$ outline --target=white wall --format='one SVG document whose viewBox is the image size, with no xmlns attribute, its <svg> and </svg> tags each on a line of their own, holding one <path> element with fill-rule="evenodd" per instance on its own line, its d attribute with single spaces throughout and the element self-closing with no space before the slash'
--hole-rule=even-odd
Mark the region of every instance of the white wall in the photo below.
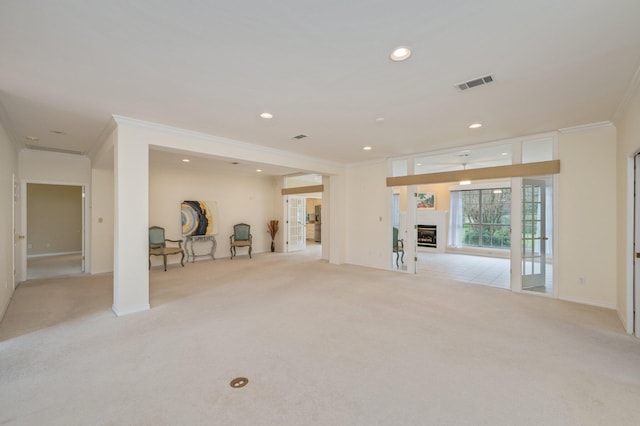
<svg viewBox="0 0 640 426">
<path fill-rule="evenodd" d="M 615 155 L 616 131 L 613 126 L 586 129 L 559 134 L 559 153 L 561 164 L 559 179 L 559 251 L 558 255 L 559 267 L 559 298 L 614 308 L 616 304 L 616 215 L 615 211 L 616 199 L 615 190 L 616 162 Z M 385 180 L 387 172 L 385 163 L 348 168 L 347 177 L 347 263 L 380 268 L 389 268 L 389 261 L 384 253 L 389 242 L 387 229 L 390 223 L 387 210 L 388 196 Z M 609 228 L 610 232 L 600 232 L 597 236 L 597 243 L 589 244 L 590 239 L 595 237 L 590 230 L 595 224 Z M 438 209 L 445 209 L 442 203 L 448 198 L 439 194 Z M 579 277 L 584 277 L 584 284 L 579 283 Z"/>
<path fill-rule="evenodd" d="M 386 185 L 387 166 L 386 162 L 355 166 L 350 167 L 347 171 L 347 184 L 346 209 L 347 213 L 346 230 L 347 240 L 346 249 L 346 262 L 359 265 L 385 269 L 390 267 L 391 259 L 388 255 L 391 245 L 391 221 L 389 215 L 389 190 Z"/>
<path fill-rule="evenodd" d="M 13 196 L 13 176 L 18 174 L 18 157 L 16 149 L 2 126 L 0 126 L 0 233 L 1 237 L 0 244 L 0 320 L 2 319 L 10 300 L 14 290 L 13 285 L 13 274 L 14 268 L 12 251 L 13 240 L 12 236 L 14 232 L 12 228 L 13 206 L 12 198 Z"/>
<path fill-rule="evenodd" d="M 95 274 L 109 272 L 113 272 L 114 258 L 114 175 L 113 170 L 97 169 L 92 169 L 92 181 L 91 185 L 93 194 L 91 208 L 91 233 L 92 237 L 91 242 L 91 273 Z"/>
<path fill-rule="evenodd" d="M 616 233 L 618 237 L 617 246 L 617 263 L 616 267 L 617 295 L 616 301 L 618 312 L 627 332 L 631 333 L 633 329 L 633 296 L 631 287 L 633 278 L 632 272 L 633 262 L 633 212 L 630 208 L 633 204 L 633 180 L 632 159 L 636 152 L 640 151 L 640 88 L 637 87 L 634 94 L 630 99 L 624 110 L 616 121 L 617 135 L 617 223 Z"/>
<path fill-rule="evenodd" d="M 89 158 L 84 156 L 73 155 L 42 151 L 28 150 L 24 150 L 19 153 L 19 162 L 20 178 L 35 181 L 65 184 L 69 183 L 76 184 L 84 184 L 89 185 L 91 180 L 91 166 Z"/>
<path fill-rule="evenodd" d="M 559 218 L 558 228 L 559 298 L 615 308 L 616 300 L 616 156 L 614 147 L 616 143 L 616 128 L 610 125 L 605 127 L 586 128 L 581 131 L 560 132 L 558 139 L 561 168 L 558 191 L 559 201 L 558 210 Z"/>
<path fill-rule="evenodd" d="M 253 239 L 252 253 L 256 254 L 270 251 L 271 238 L 267 232 L 267 223 L 273 219 L 281 220 L 281 212 L 276 210 L 273 198 L 281 198 L 276 178 L 267 176 L 254 177 L 217 174 L 213 172 L 189 171 L 187 167 L 181 169 L 157 168 L 151 166 L 149 185 L 149 226 L 164 226 L 167 239 L 182 239 L 180 208 L 181 202 L 185 200 L 193 200 L 216 201 L 219 215 L 216 258 L 229 258 L 229 237 L 233 232 L 233 225 L 242 222 L 250 225 Z M 180 256 L 173 256 L 167 259 L 169 263 L 179 263 Z M 162 264 L 162 258 L 152 258 L 152 265 Z M 237 255 L 246 255 L 246 250 L 239 249 Z"/>
</svg>

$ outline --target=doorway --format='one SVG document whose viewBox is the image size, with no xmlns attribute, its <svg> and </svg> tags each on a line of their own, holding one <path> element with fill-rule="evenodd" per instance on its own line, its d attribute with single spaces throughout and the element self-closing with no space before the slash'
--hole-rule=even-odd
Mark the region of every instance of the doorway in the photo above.
<svg viewBox="0 0 640 426">
<path fill-rule="evenodd" d="M 313 194 L 290 195 L 285 198 L 287 216 L 286 219 L 286 252 L 292 252 L 307 250 L 314 250 L 321 253 L 322 213 L 322 193 L 311 193 Z"/>
<path fill-rule="evenodd" d="M 80 185 L 68 185 L 27 182 L 25 190 L 26 195 L 24 204 L 26 216 L 26 279 L 48 278 L 58 276 L 79 274 L 85 272 L 84 257 L 84 187 Z"/>
</svg>

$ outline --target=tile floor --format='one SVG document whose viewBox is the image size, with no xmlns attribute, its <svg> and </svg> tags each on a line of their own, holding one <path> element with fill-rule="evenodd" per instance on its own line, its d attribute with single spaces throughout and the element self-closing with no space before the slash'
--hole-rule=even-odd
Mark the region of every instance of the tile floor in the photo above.
<svg viewBox="0 0 640 426">
<path fill-rule="evenodd" d="M 510 288 L 510 261 L 509 259 L 446 253 L 432 253 L 418 252 L 418 274 L 492 286 L 506 289 Z"/>
<path fill-rule="evenodd" d="M 510 289 L 510 259 L 449 253 L 418 252 L 418 262 L 417 275 L 436 277 L 484 285 L 506 289 Z M 547 294 L 553 294 L 552 282 L 553 278 L 552 264 L 547 264 L 546 269 L 546 286 L 527 289 L 529 291 Z M 406 265 L 400 264 L 400 269 L 406 270 Z M 393 259 L 395 269 L 395 253 Z"/>
</svg>

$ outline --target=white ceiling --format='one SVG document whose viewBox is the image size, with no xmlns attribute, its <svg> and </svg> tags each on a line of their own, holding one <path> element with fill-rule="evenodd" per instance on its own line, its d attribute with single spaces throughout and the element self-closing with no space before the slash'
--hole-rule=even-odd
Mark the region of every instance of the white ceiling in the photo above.
<svg viewBox="0 0 640 426">
<path fill-rule="evenodd" d="M 18 143 L 87 153 L 94 149 L 112 114 L 169 125 L 346 164 L 518 136 L 611 120 L 622 104 L 638 69 L 640 54 L 640 1 L 636 0 L 488 0 L 418 0 L 414 1 L 328 0 L 318 2 L 249 0 L 245 1 L 112 0 L 92 3 L 84 0 L 49 1 L 3 0 L 0 4 L 0 104 L 0 116 L 6 129 Z M 492 73 L 496 82 L 459 93 L 453 84 Z M 413 49 L 412 57 L 397 64 L 389 59 L 390 50 L 403 44 Z M 265 110 L 275 115 L 269 122 L 258 117 Z M 478 120 L 485 126 L 473 131 L 467 126 Z M 35 144 L 24 139 L 26 135 L 40 138 Z M 309 135 L 300 141 L 291 138 L 299 134 Z"/>
</svg>

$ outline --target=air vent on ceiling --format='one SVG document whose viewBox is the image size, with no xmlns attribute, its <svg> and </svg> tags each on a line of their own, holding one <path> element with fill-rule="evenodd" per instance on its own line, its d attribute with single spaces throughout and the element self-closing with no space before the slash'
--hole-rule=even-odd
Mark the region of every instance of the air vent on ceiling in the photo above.
<svg viewBox="0 0 640 426">
<path fill-rule="evenodd" d="M 299 140 L 307 137 L 307 135 L 301 134 L 298 135 L 293 137 L 293 139 L 297 139 Z"/>
<path fill-rule="evenodd" d="M 494 81 L 494 75 L 489 75 L 482 77 L 456 84 L 454 85 L 458 90 L 463 91 L 475 87 L 483 85 L 490 83 Z"/>
<path fill-rule="evenodd" d="M 26 146 L 28 149 L 35 150 L 53 152 L 69 154 L 78 155 L 84 155 L 84 153 L 79 151 L 71 150 L 56 148 L 40 146 L 27 144 Z"/>
</svg>

